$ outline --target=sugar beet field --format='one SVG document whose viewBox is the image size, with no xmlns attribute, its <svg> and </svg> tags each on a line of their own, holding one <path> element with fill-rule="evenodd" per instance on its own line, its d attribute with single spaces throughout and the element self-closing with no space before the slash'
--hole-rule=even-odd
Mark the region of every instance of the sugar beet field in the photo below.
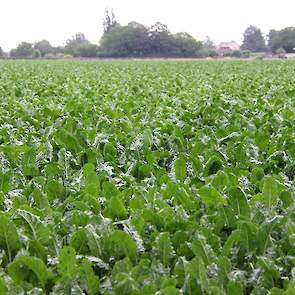
<svg viewBox="0 0 295 295">
<path fill-rule="evenodd" d="M 36 294 L 185 295 L 295 294 L 295 62 L 286 61 L 12 61 L 1 61 L 0 67 L 0 294 Z"/>
</svg>

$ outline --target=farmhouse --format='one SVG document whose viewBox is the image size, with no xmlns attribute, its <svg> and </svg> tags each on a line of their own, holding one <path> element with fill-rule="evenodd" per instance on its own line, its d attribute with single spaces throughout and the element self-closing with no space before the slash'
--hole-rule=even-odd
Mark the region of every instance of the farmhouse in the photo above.
<svg viewBox="0 0 295 295">
<path fill-rule="evenodd" d="M 234 41 L 229 41 L 231 42 L 221 42 L 218 46 L 217 44 L 216 50 L 219 56 L 224 56 L 233 52 L 234 51 L 240 50 L 240 45 L 238 44 Z"/>
</svg>

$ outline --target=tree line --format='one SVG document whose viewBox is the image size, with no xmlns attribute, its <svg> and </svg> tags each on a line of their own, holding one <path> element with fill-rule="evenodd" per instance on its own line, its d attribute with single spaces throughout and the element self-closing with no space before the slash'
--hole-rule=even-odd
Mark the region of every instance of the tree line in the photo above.
<svg viewBox="0 0 295 295">
<path fill-rule="evenodd" d="M 67 40 L 65 46 L 53 47 L 48 40 L 44 40 L 34 43 L 23 42 L 9 52 L 8 56 L 12 58 L 56 58 L 79 57 L 85 58 L 102 57 L 214 57 L 218 55 L 213 42 L 209 37 L 202 41 L 198 41 L 188 33 L 183 32 L 172 34 L 166 25 L 158 22 L 150 27 L 147 27 L 137 22 L 131 22 L 126 25 L 121 25 L 117 20 L 113 11 L 106 10 L 103 22 L 103 35 L 100 40 L 99 45 L 93 44 L 87 39 L 83 33 L 79 33 Z M 235 57 L 245 56 L 250 52 L 260 52 L 283 53 L 295 52 L 295 27 L 290 27 L 279 30 L 270 30 L 269 34 L 265 37 L 259 28 L 251 25 L 245 31 L 243 35 L 243 43 L 241 47 L 241 51 L 230 53 Z M 0 56 L 5 56 L 5 54 L 0 46 Z"/>
<path fill-rule="evenodd" d="M 268 51 L 273 53 L 280 52 L 290 53 L 295 52 L 295 27 L 288 27 L 281 30 L 271 30 L 267 36 L 266 41 L 260 29 L 256 27 L 251 25 L 245 31 L 243 37 L 243 41 L 242 48 L 255 52 L 264 52 Z"/>
</svg>

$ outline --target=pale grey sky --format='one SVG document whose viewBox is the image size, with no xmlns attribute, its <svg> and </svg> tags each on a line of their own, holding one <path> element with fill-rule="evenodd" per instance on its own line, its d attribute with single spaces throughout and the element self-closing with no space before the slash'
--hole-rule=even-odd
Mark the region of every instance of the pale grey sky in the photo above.
<svg viewBox="0 0 295 295">
<path fill-rule="evenodd" d="M 188 0 L 174 1 L 148 0 L 144 1 L 136 0 L 0 0 L 0 45 L 5 51 L 15 47 L 22 41 L 35 42 L 46 38 L 54 45 L 63 45 L 66 39 L 78 32 L 83 32 L 90 41 L 98 43 L 102 33 L 102 23 L 105 7 L 113 8 L 119 22 L 124 25 L 133 20 L 149 26 L 158 21 L 167 24 L 172 33 L 183 31 L 190 33 L 198 40 L 203 40 L 207 34 L 216 42 L 235 40 L 240 43 L 242 38 L 242 34 L 246 27 L 251 24 L 259 26 L 266 35 L 271 28 L 278 29 L 288 26 L 295 26 L 294 12 L 295 8 L 295 0 L 201 0 Z"/>
</svg>

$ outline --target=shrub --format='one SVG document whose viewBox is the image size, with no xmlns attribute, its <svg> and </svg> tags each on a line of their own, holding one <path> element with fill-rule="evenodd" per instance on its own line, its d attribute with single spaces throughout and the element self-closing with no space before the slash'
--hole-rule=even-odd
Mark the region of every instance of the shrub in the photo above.
<svg viewBox="0 0 295 295">
<path fill-rule="evenodd" d="M 286 58 L 286 52 L 284 48 L 278 48 L 276 51 L 277 56 L 280 58 Z"/>
<path fill-rule="evenodd" d="M 239 58 L 242 57 L 242 52 L 239 50 L 235 50 L 231 53 L 231 57 Z"/>
<path fill-rule="evenodd" d="M 41 58 L 41 53 L 39 49 L 34 49 L 33 53 L 32 54 L 32 58 L 37 59 Z"/>
<path fill-rule="evenodd" d="M 249 50 L 242 50 L 241 53 L 243 58 L 249 58 L 250 57 L 252 52 Z"/>
</svg>

